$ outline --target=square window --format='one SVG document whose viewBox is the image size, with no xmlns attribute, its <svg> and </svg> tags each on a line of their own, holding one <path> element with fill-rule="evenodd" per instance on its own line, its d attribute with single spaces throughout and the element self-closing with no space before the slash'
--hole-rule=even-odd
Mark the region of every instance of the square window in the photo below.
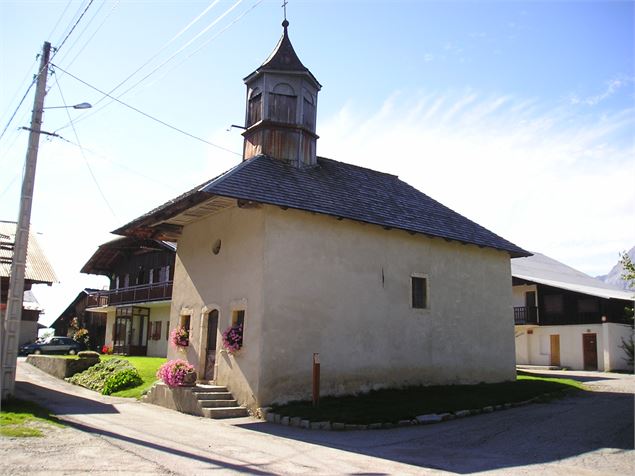
<svg viewBox="0 0 635 476">
<path fill-rule="evenodd" d="M 427 278 L 425 277 L 411 276 L 412 302 L 412 308 L 417 309 L 428 309 L 428 287 Z"/>
</svg>

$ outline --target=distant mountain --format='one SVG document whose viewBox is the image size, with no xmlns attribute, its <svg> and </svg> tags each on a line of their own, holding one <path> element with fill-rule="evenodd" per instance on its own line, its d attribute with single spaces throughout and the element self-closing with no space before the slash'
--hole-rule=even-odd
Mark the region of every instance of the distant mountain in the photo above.
<svg viewBox="0 0 635 476">
<path fill-rule="evenodd" d="M 623 267 L 619 261 L 611 270 L 607 275 L 597 276 L 597 279 L 614 286 L 623 289 L 629 289 L 627 284 L 621 277 L 623 271 Z M 635 262 L 635 246 L 628 251 L 628 254 L 633 262 Z"/>
</svg>

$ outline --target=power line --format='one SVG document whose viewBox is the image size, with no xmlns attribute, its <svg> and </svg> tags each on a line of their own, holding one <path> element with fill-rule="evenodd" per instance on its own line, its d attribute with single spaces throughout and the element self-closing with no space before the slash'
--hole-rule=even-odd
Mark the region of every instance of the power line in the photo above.
<svg viewBox="0 0 635 476">
<path fill-rule="evenodd" d="M 113 96 L 84 81 L 58 66 L 54 64 L 51 65 L 81 83 L 87 86 L 103 95 L 108 97 L 122 105 L 152 120 L 189 137 L 230 153 L 241 157 L 241 154 L 231 150 L 208 141 L 200 137 L 187 132 L 179 128 L 146 113 L 135 107 L 128 104 Z"/>
<path fill-rule="evenodd" d="M 216 5 L 221 0 L 215 0 L 201 13 L 165 44 L 152 56 L 133 72 L 120 82 L 108 92 L 109 96 L 113 93 L 138 73 L 155 59 L 171 44 L 188 30 Z M 170 61 L 179 54 L 201 36 L 214 26 L 241 3 L 244 0 L 237 0 L 237 2 L 216 18 L 201 31 L 198 33 L 175 53 L 165 61 L 122 93 L 116 97 L 120 98 L 129 92 Z M 87 119 L 97 114 L 113 102 L 113 100 L 98 108 L 92 111 L 76 121 L 77 123 Z M 100 104 L 108 96 L 104 96 L 93 104 L 94 107 Z M 68 127 L 69 123 L 61 127 L 57 130 L 62 130 Z"/>
<path fill-rule="evenodd" d="M 265 0 L 258 0 L 249 8 L 227 25 L 221 30 L 201 44 L 200 47 L 195 50 L 186 57 L 180 62 L 176 64 L 173 68 L 169 70 L 166 74 L 174 69 L 179 66 L 193 56 L 210 43 L 231 27 L 254 9 Z"/>
<path fill-rule="evenodd" d="M 84 147 L 80 144 L 71 141 L 62 136 L 58 135 L 57 134 L 57 138 L 67 143 L 77 147 L 87 152 L 112 164 L 127 170 L 139 176 L 144 178 L 149 181 L 153 182 L 162 186 L 162 187 L 170 189 L 174 191 L 179 191 L 174 186 L 147 175 L 135 169 L 111 159 L 105 155 L 97 152 L 88 148 Z"/>
<path fill-rule="evenodd" d="M 63 40 L 53 53 L 48 63 L 44 65 L 41 70 L 39 70 L 37 75 L 33 79 L 12 115 L 0 135 L 0 141 L 13 120 L 19 109 L 22 105 L 28 94 L 35 83 L 41 74 L 48 72 L 48 65 L 58 53 L 68 39 L 79 23 L 87 11 L 94 1 L 95 0 L 90 0 L 90 1 Z"/>
<path fill-rule="evenodd" d="M 117 217 L 112 207 L 106 197 L 91 167 L 82 147 L 76 128 L 74 124 L 63 94 L 59 81 L 56 82 L 63 103 L 65 107 L 66 106 L 65 110 L 72 127 L 77 143 L 78 144 L 83 158 L 90 174 L 102 198 L 112 214 L 114 218 L 118 218 Z"/>
<path fill-rule="evenodd" d="M 62 19 L 66 13 L 73 0 L 68 0 L 67 4 L 62 13 L 55 24 L 55 25 L 49 34 L 47 38 L 51 38 L 53 34 L 59 25 Z"/>
<path fill-rule="evenodd" d="M 117 0 L 113 5 L 111 9 L 101 23 L 86 42 L 84 42 L 83 46 L 73 58 L 67 65 L 67 67 L 70 67 L 84 50 L 87 46 L 101 29 L 119 5 L 121 0 Z"/>
<path fill-rule="evenodd" d="M 55 56 L 64 45 L 77 26 L 88 10 L 94 1 L 95 0 L 90 0 L 88 4 L 83 11 L 70 30 L 66 35 L 59 46 L 56 49 L 52 57 L 51 58 L 51 62 Z"/>
</svg>

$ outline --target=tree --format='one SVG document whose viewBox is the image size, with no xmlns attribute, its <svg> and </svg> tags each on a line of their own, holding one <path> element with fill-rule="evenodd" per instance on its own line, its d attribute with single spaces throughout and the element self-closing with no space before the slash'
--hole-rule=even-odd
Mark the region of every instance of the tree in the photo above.
<svg viewBox="0 0 635 476">
<path fill-rule="evenodd" d="M 626 251 L 620 254 L 620 262 L 623 268 L 623 271 L 621 276 L 623 280 L 627 282 L 629 288 L 631 289 L 635 288 L 635 265 Z M 620 346 L 626 354 L 626 362 L 633 367 L 635 355 L 635 344 L 633 336 L 633 332 L 632 331 L 628 339 L 621 338 L 622 343 Z M 631 318 L 631 325 L 633 325 L 633 315 L 634 317 L 633 307 L 625 309 Z"/>
</svg>

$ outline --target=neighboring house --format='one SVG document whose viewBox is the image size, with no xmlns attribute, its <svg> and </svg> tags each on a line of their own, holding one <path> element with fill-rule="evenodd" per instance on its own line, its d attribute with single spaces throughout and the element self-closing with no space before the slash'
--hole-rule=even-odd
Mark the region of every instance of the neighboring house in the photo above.
<svg viewBox="0 0 635 476">
<path fill-rule="evenodd" d="M 529 257 L 513 259 L 512 266 L 516 353 L 517 364 L 564 366 L 571 369 L 608 371 L 628 368 L 625 358 L 626 354 L 620 346 L 623 338 L 627 339 L 633 334 L 632 321 L 626 308 L 633 308 L 633 292 L 620 290 L 539 253 Z"/>
<path fill-rule="evenodd" d="M 114 233 L 144 239 L 178 241 L 171 323 L 190 329 L 189 347 L 180 351 L 170 346 L 168 358 L 185 358 L 195 366 L 200 378 L 226 385 L 240 403 L 251 408 L 311 396 L 312 354 L 319 353 L 322 395 L 345 394 L 378 388 L 418 384 L 452 384 L 505 381 L 515 379 L 511 294 L 510 257 L 530 255 L 526 251 L 456 213 L 392 175 L 316 156 L 316 105 L 320 84 L 298 58 L 289 40 L 285 20 L 283 36 L 268 60 L 245 79 L 247 90 L 246 123 L 243 163 L 122 227 Z M 221 332 L 231 325 L 243 327 L 243 347 L 233 355 L 222 348 Z"/>
<path fill-rule="evenodd" d="M 27 252 L 27 257 L 25 271 L 24 294 L 18 346 L 27 343 L 37 340 L 39 326 L 38 321 L 42 309 L 30 290 L 33 284 L 46 284 L 50 286 L 58 280 L 41 247 L 34 232 L 30 230 Z M 11 271 L 11 262 L 13 255 L 13 247 L 15 240 L 16 222 L 0 221 L 0 311 L 4 317 L 6 310 Z"/>
<path fill-rule="evenodd" d="M 109 290 L 89 292 L 86 299 L 86 310 L 92 313 L 105 313 L 105 344 L 112 348 L 114 353 L 130 355 L 166 356 L 169 331 L 169 322 L 175 254 L 175 244 L 166 241 L 125 237 L 116 239 L 101 245 L 81 270 L 82 273 L 104 275 L 110 279 Z"/>
<path fill-rule="evenodd" d="M 78 326 L 88 330 L 89 339 L 89 347 L 91 350 L 100 351 L 105 343 L 106 317 L 103 312 L 93 312 L 87 309 L 93 302 L 89 296 L 99 291 L 95 289 L 87 288 L 78 293 L 76 297 L 60 315 L 50 326 L 55 332 L 56 336 L 72 336 L 72 322 L 76 317 Z"/>
<path fill-rule="evenodd" d="M 43 310 L 36 298 L 31 290 L 24 292 L 24 296 L 20 330 L 20 345 L 36 341 L 38 337 L 38 331 L 47 327 L 38 322 L 40 316 Z"/>
</svg>

